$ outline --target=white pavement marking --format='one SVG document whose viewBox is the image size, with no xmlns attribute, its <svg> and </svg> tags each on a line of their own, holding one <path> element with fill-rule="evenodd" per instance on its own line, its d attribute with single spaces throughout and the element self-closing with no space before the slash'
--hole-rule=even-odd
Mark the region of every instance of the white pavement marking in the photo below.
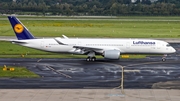
<svg viewBox="0 0 180 101">
<path fill-rule="evenodd" d="M 124 72 L 140 72 L 140 70 L 124 70 Z"/>
<path fill-rule="evenodd" d="M 64 73 L 56 70 L 53 68 L 49 66 L 47 66 L 48 68 L 55 72 L 60 74 L 61 75 L 65 76 L 67 78 L 73 78 L 71 76 Z"/>
<path fill-rule="evenodd" d="M 36 62 L 39 62 L 43 59 L 40 59 Z"/>
</svg>

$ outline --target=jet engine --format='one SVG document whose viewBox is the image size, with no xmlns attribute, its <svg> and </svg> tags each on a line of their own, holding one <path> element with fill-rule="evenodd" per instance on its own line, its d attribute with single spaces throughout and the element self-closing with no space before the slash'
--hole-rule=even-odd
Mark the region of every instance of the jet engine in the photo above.
<svg viewBox="0 0 180 101">
<path fill-rule="evenodd" d="M 120 55 L 120 51 L 118 50 L 108 50 L 104 51 L 103 55 L 105 59 L 119 59 Z"/>
</svg>

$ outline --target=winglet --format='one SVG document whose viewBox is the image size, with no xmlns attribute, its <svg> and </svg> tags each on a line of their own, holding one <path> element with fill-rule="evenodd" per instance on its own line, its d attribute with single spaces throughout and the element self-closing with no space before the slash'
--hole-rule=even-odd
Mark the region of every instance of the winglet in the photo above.
<svg viewBox="0 0 180 101">
<path fill-rule="evenodd" d="M 63 35 L 62 34 L 63 38 L 68 39 L 69 39 L 67 36 Z"/>
<path fill-rule="evenodd" d="M 8 18 L 16 35 L 17 39 L 20 40 L 35 39 L 34 37 L 28 30 L 19 20 L 20 19 L 18 19 L 14 16 L 8 16 Z"/>
<path fill-rule="evenodd" d="M 63 45 L 68 45 L 66 44 L 65 44 L 59 41 L 58 39 L 54 38 L 54 39 L 58 44 Z"/>
</svg>

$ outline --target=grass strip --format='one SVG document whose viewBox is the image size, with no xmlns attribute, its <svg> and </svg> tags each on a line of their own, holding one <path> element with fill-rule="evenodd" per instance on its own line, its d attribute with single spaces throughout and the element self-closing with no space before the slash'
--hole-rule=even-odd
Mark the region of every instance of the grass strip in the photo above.
<svg viewBox="0 0 180 101">
<path fill-rule="evenodd" d="M 2 66 L 1 68 L 0 66 L 0 77 L 2 78 L 3 77 L 18 78 L 39 78 L 40 76 L 30 71 L 24 67 L 18 67 L 10 66 L 7 68 L 13 68 L 16 70 L 12 71 L 8 70 L 4 71 Z"/>
<path fill-rule="evenodd" d="M 180 27 L 180 18 L 176 17 L 143 17 L 144 20 L 141 20 L 142 17 L 119 17 L 119 19 L 110 19 L 104 20 L 100 19 L 94 20 L 82 20 L 78 19 L 74 20 L 75 19 L 69 20 L 64 20 L 62 19 L 58 20 L 54 19 L 50 20 L 48 18 L 44 17 L 45 20 L 37 20 L 36 17 L 29 19 L 28 17 L 26 20 L 20 19 L 27 28 L 32 32 L 34 36 L 39 37 L 61 37 L 62 35 L 63 34 L 69 37 L 83 37 L 90 38 L 88 37 L 95 38 L 180 38 L 180 33 L 179 35 L 180 30 L 179 25 Z M 14 33 L 8 20 L 0 20 L 0 35 L 3 36 L 14 36 Z"/>
</svg>

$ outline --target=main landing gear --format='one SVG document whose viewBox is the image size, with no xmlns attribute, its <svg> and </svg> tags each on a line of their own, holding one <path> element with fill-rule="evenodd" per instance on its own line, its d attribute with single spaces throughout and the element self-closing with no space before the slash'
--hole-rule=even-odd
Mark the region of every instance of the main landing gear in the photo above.
<svg viewBox="0 0 180 101">
<path fill-rule="evenodd" d="M 90 62 L 89 61 L 95 62 L 93 61 L 96 61 L 96 57 L 88 57 L 87 56 L 86 61 Z"/>
<path fill-rule="evenodd" d="M 87 56 L 86 61 L 90 62 L 88 61 L 94 61 L 92 62 L 96 61 L 95 52 L 91 52 L 88 54 L 88 58 Z"/>
</svg>

